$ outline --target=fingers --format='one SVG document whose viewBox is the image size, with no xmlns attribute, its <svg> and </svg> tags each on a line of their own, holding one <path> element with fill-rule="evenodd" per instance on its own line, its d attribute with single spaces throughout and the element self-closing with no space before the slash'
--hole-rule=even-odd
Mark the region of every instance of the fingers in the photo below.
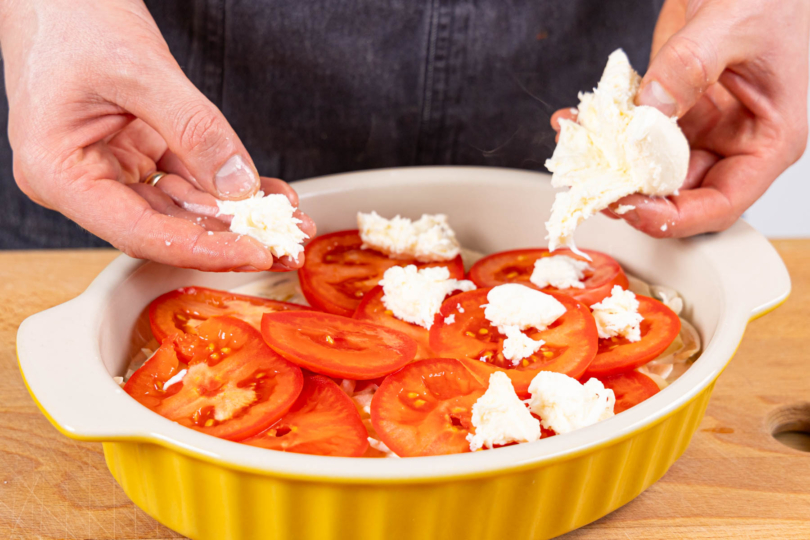
<svg viewBox="0 0 810 540">
<path fill-rule="evenodd" d="M 143 120 L 162 136 L 172 153 L 188 171 L 188 179 L 205 191 L 221 199 L 236 200 L 245 198 L 258 191 L 260 184 L 259 177 L 247 151 L 236 134 L 222 114 L 185 76 L 173 58 L 144 54 L 143 61 L 158 65 L 143 65 L 141 71 L 124 72 L 113 91 L 115 100 L 128 111 Z M 161 74 L 159 84 L 155 84 L 155 78 L 143 75 L 157 72 Z"/>
<path fill-rule="evenodd" d="M 715 83 L 729 64 L 734 63 L 741 53 L 728 20 L 728 14 L 717 13 L 723 7 L 716 4 L 705 3 L 686 24 L 665 41 L 653 58 L 641 84 L 636 100 L 636 104 L 656 107 L 666 115 L 680 117 L 693 106 L 710 85 Z M 677 25 L 673 23 L 663 23 L 661 31 L 664 35 Z M 673 21 L 680 17 L 671 6 Z"/>
<path fill-rule="evenodd" d="M 560 124 L 560 120 L 565 120 L 576 121 L 578 112 L 576 108 L 569 108 L 565 109 L 561 109 L 554 112 L 550 120 L 552 128 L 556 131 L 555 142 L 559 142 L 559 136 L 561 128 Z"/>
<path fill-rule="evenodd" d="M 177 205 L 173 199 L 164 192 L 154 186 L 138 183 L 128 185 L 132 189 L 148 202 L 153 209 L 163 214 L 173 217 L 184 219 L 207 230 L 218 232 L 229 231 L 228 224 L 214 217 L 194 212 Z M 200 194 L 210 196 L 197 190 L 193 190 Z M 168 176 L 161 179 L 159 183 L 162 183 Z"/>
</svg>

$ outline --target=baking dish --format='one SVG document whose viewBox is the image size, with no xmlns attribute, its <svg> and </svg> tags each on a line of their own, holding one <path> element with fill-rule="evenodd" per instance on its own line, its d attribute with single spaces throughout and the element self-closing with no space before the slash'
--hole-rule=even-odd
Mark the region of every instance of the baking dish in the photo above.
<svg viewBox="0 0 810 540">
<path fill-rule="evenodd" d="M 642 404 L 597 425 L 537 442 L 470 454 L 400 459 L 338 458 L 280 453 L 217 439 L 180 426 L 151 412 L 126 395 L 111 378 L 122 374 L 132 353 L 149 338 L 142 313 L 153 297 L 178 287 L 192 284 L 229 290 L 257 279 L 256 274 L 215 274 L 174 268 L 120 256 L 76 299 L 28 318 L 18 330 L 18 356 L 25 381 L 40 409 L 61 432 L 74 439 L 102 442 L 109 469 L 130 498 L 158 521 L 193 539 L 441 539 L 550 538 L 594 521 L 631 500 L 661 477 L 686 448 L 705 411 L 715 381 L 734 354 L 748 321 L 778 306 L 789 294 L 790 280 L 784 264 L 767 240 L 742 221 L 723 233 L 682 240 L 653 240 L 621 222 L 598 216 L 585 223 L 577 233 L 578 246 L 611 253 L 631 274 L 676 288 L 688 302 L 685 314 L 701 332 L 705 352 L 680 379 Z M 544 224 L 554 195 L 546 174 L 489 168 L 432 167 L 379 170 L 326 177 L 296 183 L 303 209 L 317 221 L 320 234 L 354 227 L 355 212 L 375 210 L 385 216 L 446 212 L 463 246 L 486 253 L 544 244 Z"/>
</svg>

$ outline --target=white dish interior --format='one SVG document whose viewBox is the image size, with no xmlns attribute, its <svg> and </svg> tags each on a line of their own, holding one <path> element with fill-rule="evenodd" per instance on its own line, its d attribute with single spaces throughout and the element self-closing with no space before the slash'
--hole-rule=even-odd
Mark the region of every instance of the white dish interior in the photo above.
<svg viewBox="0 0 810 540">
<path fill-rule="evenodd" d="M 558 457 L 610 441 L 663 418 L 711 383 L 732 356 L 749 319 L 777 305 L 789 294 L 790 280 L 781 258 L 762 236 L 741 220 L 726 232 L 684 240 L 654 240 L 623 223 L 599 215 L 585 223 L 576 234 L 577 246 L 602 251 L 618 259 L 627 271 L 647 281 L 669 285 L 688 299 L 685 315 L 699 330 L 704 345 L 702 355 L 677 381 L 642 404 L 594 426 L 538 442 L 471 454 L 390 460 L 321 457 L 274 452 L 213 438 L 180 426 L 147 410 L 123 392 L 110 377 L 123 374 L 133 353 L 150 333 L 142 315 L 151 300 L 170 289 L 193 285 L 232 290 L 257 279 L 256 274 L 217 274 L 174 268 L 121 256 L 102 272 L 85 293 L 67 303 L 29 318 L 19 329 L 18 348 L 22 371 L 33 394 L 55 423 L 73 437 L 88 440 L 147 440 L 243 468 L 287 476 L 326 477 L 349 482 L 404 479 L 436 479 L 463 474 L 486 474 Z M 544 227 L 554 195 L 546 174 L 488 168 L 434 167 L 383 170 L 348 174 L 295 183 L 303 209 L 317 222 L 320 234 L 355 227 L 356 212 L 374 210 L 387 217 L 399 214 L 416 219 L 423 213 L 446 213 L 463 246 L 484 253 L 546 245 Z"/>
</svg>

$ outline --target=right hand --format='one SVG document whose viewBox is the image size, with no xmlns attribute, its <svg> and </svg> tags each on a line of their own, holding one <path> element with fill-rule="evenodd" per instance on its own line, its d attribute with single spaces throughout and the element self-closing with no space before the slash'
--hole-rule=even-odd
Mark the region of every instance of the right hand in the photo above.
<svg viewBox="0 0 810 540">
<path fill-rule="evenodd" d="M 210 271 L 245 270 L 286 270 L 300 267 L 304 258 L 275 261 L 267 248 L 254 239 L 229 232 L 226 223 L 214 218 L 217 212 L 216 199 L 243 199 L 261 190 L 287 195 L 296 207 L 299 199 L 288 185 L 277 179 L 260 179 L 249 154 L 221 112 L 194 87 L 176 63 L 142 0 L 1 0 L 0 5 L 0 37 L 5 65 L 5 80 L 9 103 L 9 137 L 14 153 L 14 176 L 21 190 L 39 204 L 58 211 L 127 254 L 167 264 Z M 172 173 L 159 181 L 156 187 L 138 183 L 156 169 Z M 314 237 L 315 224 L 299 211 L 302 231 Z"/>
</svg>

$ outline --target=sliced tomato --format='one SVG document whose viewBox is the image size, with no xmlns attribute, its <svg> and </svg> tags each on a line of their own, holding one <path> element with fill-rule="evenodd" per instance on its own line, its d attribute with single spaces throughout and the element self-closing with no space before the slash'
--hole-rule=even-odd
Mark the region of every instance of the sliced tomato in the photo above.
<svg viewBox="0 0 810 540">
<path fill-rule="evenodd" d="M 440 266 L 448 267 L 451 278 L 462 279 L 464 275 L 463 263 L 460 255 L 451 261 L 430 263 L 421 263 L 411 259 L 393 259 L 379 252 L 369 249 L 362 249 L 362 241 L 357 230 L 350 230 L 332 233 L 315 238 L 305 249 L 306 256 L 304 265 L 299 271 L 299 277 L 303 293 L 309 303 L 320 310 L 349 317 L 353 315 L 364 295 L 379 283 L 387 269 L 393 266 L 405 266 L 413 264 L 420 268 Z"/>
<path fill-rule="evenodd" d="M 197 327 L 206 320 L 215 316 L 231 316 L 244 320 L 259 331 L 261 327 L 261 318 L 264 313 L 280 311 L 301 310 L 310 310 L 306 306 L 200 287 L 185 287 L 167 293 L 157 298 L 150 304 L 149 313 L 151 327 L 154 337 L 161 343 L 167 336 L 178 333 L 195 333 Z"/>
<path fill-rule="evenodd" d="M 621 336 L 607 339 L 599 339 L 598 353 L 588 369 L 586 375 L 596 377 L 618 373 L 631 370 L 643 365 L 659 356 L 672 342 L 680 332 L 681 325 L 679 317 L 672 310 L 662 303 L 654 299 L 648 297 L 637 295 L 639 303 L 639 313 L 643 318 L 640 325 L 641 341 L 631 342 Z"/>
<path fill-rule="evenodd" d="M 404 333 L 417 342 L 417 353 L 415 359 L 431 358 L 436 356 L 430 348 L 428 330 L 421 326 L 397 319 L 390 310 L 386 308 L 382 301 L 384 293 L 382 286 L 377 286 L 366 294 L 355 312 L 353 318 L 372 322 Z"/>
<path fill-rule="evenodd" d="M 535 261 L 541 258 L 563 255 L 587 262 L 593 270 L 586 271 L 583 281 L 584 289 L 574 288 L 558 289 L 550 286 L 539 290 L 545 292 L 564 294 L 578 300 L 589 307 L 608 296 L 614 285 L 619 285 L 626 290 L 629 285 L 627 277 L 617 261 L 604 253 L 588 250 L 582 250 L 592 258 L 591 262 L 567 249 L 559 249 L 552 252 L 540 248 L 508 251 L 492 254 L 477 261 L 470 269 L 469 278 L 480 287 L 491 287 L 507 283 L 518 283 L 538 289 L 530 280 L 534 267 Z"/>
<path fill-rule="evenodd" d="M 584 373 L 595 356 L 597 348 L 597 333 L 593 316 L 588 308 L 570 297 L 561 294 L 549 293 L 566 307 L 566 312 L 545 331 L 531 329 L 525 333 L 532 339 L 546 341 L 541 349 L 515 366 L 502 355 L 504 337 L 485 317 L 483 305 L 487 304 L 487 295 L 490 289 L 478 289 L 458 294 L 448 299 L 443 303 L 440 313 L 430 331 L 430 344 L 433 350 L 442 356 L 458 358 L 483 382 L 488 381 L 491 373 L 495 371 L 505 371 L 510 378 L 518 395 L 527 396 L 529 383 L 539 371 L 555 371 L 577 378 Z M 453 314 L 455 322 L 448 324 L 443 320 Z"/>
<path fill-rule="evenodd" d="M 287 452 L 327 456 L 359 457 L 363 455 L 368 447 L 368 433 L 352 400 L 332 380 L 318 375 L 305 377 L 303 390 L 289 411 L 277 422 L 264 432 L 243 442 L 249 445 Z"/>
<path fill-rule="evenodd" d="M 613 390 L 616 400 L 613 412 L 617 414 L 638 404 L 659 392 L 659 387 L 650 377 L 633 370 L 613 375 L 605 375 L 597 377 L 605 387 Z M 583 377 L 582 381 L 586 381 L 589 377 Z"/>
<path fill-rule="evenodd" d="M 267 344 L 280 355 L 297 365 L 318 373 L 332 377 L 367 380 L 389 374 L 413 360 L 417 347 L 416 342 L 405 334 L 382 326 L 341 316 L 311 311 L 290 311 L 266 314 L 262 320 L 262 334 Z"/>
<path fill-rule="evenodd" d="M 486 387 L 456 359 L 428 359 L 415 362 L 387 377 L 374 396 L 371 403 L 371 422 L 379 437 L 393 452 L 402 457 L 450 454 L 470 451 L 467 435 L 473 427 L 471 422 L 472 406 L 486 391 Z"/>
<path fill-rule="evenodd" d="M 265 344 L 260 333 L 244 321 L 230 317 L 212 317 L 196 328 L 196 334 L 176 334 L 166 339 L 157 351 L 126 383 L 123 389 L 139 402 L 161 415 L 182 425 L 216 437 L 239 441 L 263 431 L 288 411 L 300 393 L 303 385 L 303 376 L 301 370 L 280 357 Z M 185 368 L 186 374 L 181 380 L 164 389 L 166 383 Z"/>
</svg>

